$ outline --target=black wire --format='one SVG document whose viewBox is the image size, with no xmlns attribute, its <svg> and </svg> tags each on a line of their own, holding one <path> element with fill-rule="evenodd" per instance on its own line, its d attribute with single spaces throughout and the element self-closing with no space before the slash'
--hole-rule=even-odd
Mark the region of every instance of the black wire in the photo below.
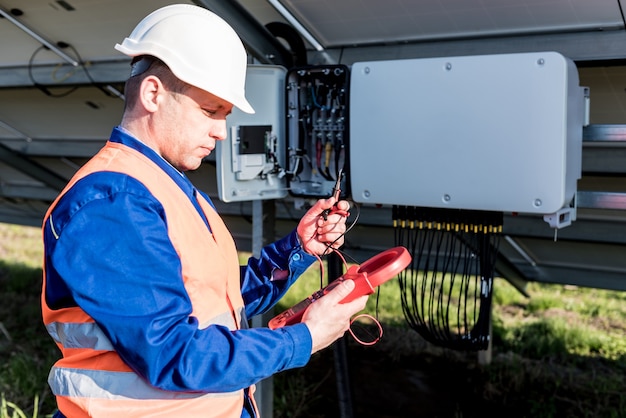
<svg viewBox="0 0 626 418">
<path fill-rule="evenodd" d="M 37 54 L 42 50 L 47 50 L 46 46 L 41 46 L 34 51 L 29 60 L 28 67 L 28 75 L 30 79 L 34 86 L 40 90 L 46 95 L 53 98 L 60 98 L 65 97 L 77 90 L 78 88 L 77 86 L 73 87 L 66 91 L 60 94 L 53 94 L 48 88 L 49 86 L 44 85 L 37 82 L 34 77 L 32 71 L 34 59 Z"/>
<path fill-rule="evenodd" d="M 326 244 L 328 246 L 322 255 L 323 257 L 333 251 L 337 251 L 338 252 L 345 257 L 347 256 L 354 263 L 358 264 L 354 257 L 351 256 L 343 251 L 336 249 L 332 247 L 335 243 L 343 237 L 345 237 L 348 232 L 355 226 L 360 216 L 360 206 L 353 202 L 354 203 L 353 207 L 357 209 L 357 212 L 354 219 L 351 224 L 347 227 L 345 232 L 338 237 L 338 238 L 331 242 Z"/>
<path fill-rule="evenodd" d="M 111 97 L 116 96 L 110 92 L 101 85 L 95 82 L 87 68 L 81 56 L 75 48 L 69 43 L 68 46 L 74 53 L 77 58 L 80 65 L 91 84 L 95 87 L 102 91 L 106 96 Z"/>
<path fill-rule="evenodd" d="M 45 85 L 36 81 L 32 72 L 36 55 L 42 50 L 49 50 L 46 46 L 41 46 L 34 51 L 29 60 L 28 67 L 28 74 L 29 78 L 35 87 L 39 89 L 48 96 L 54 98 L 61 98 L 69 95 L 79 89 L 79 86 L 75 86 L 60 94 L 54 94 L 48 89 L 54 86 L 50 85 Z M 97 88 L 109 97 L 113 97 L 114 95 L 99 84 L 95 82 L 95 81 L 88 70 L 82 58 L 76 49 L 70 44 L 63 44 L 68 48 L 72 50 L 82 70 L 83 70 L 91 85 Z"/>
<path fill-rule="evenodd" d="M 621 0 L 616 0 L 618 5 L 621 17 L 624 24 L 626 30 L 626 19 L 624 13 L 623 8 L 621 4 Z"/>
<path fill-rule="evenodd" d="M 336 63 L 341 64 L 342 59 L 345 47 L 342 47 L 340 51 L 340 56 L 339 54 L 338 62 Z"/>
<path fill-rule="evenodd" d="M 86 67 L 84 62 L 82 58 L 78 52 L 72 45 L 68 44 L 68 46 L 74 53 L 77 58 L 81 68 L 82 68 L 85 74 L 91 83 L 95 85 L 96 84 Z"/>
<path fill-rule="evenodd" d="M 410 269 L 406 269 L 398 275 L 402 309 L 408 324 L 426 340 L 437 345 L 458 350 L 471 350 L 484 349 L 489 342 L 489 320 L 495 268 L 501 232 L 496 232 L 502 221 L 495 221 L 490 214 L 486 220 L 476 219 L 477 214 L 469 213 L 463 223 L 467 223 L 472 226 L 468 228 L 447 227 L 450 219 L 414 208 L 407 211 L 415 217 L 407 222 L 402 219 L 403 207 L 394 207 L 394 237 L 396 244 L 404 244 L 413 256 Z M 495 227 L 494 232 L 490 229 L 490 225 Z"/>
</svg>

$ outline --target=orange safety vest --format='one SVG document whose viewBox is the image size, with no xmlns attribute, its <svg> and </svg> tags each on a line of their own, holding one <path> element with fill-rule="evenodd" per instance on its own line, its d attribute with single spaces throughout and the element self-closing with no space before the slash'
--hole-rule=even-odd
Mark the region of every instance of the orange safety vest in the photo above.
<svg viewBox="0 0 626 418">
<path fill-rule="evenodd" d="M 59 410 L 69 417 L 142 417 L 240 417 L 243 406 L 243 390 L 226 393 L 188 393 L 165 391 L 152 386 L 129 368 L 114 350 L 111 343 L 91 317 L 78 307 L 50 310 L 45 301 L 46 285 L 44 265 L 44 288 L 42 294 L 42 307 L 44 324 L 61 350 L 63 357 L 55 363 L 50 373 L 49 382 L 57 398 Z M 244 306 L 240 289 L 240 274 L 238 256 L 232 236 L 213 207 L 198 194 L 198 199 L 211 227 L 210 234 L 203 220 L 192 203 L 176 183 L 160 168 L 140 152 L 119 143 L 107 142 L 106 146 L 81 168 L 47 211 L 44 222 L 52 222 L 50 215 L 60 198 L 80 179 L 94 172 L 109 171 L 127 174 L 143 183 L 163 206 L 168 222 L 168 236 L 181 259 L 183 281 L 193 307 L 192 315 L 198 319 L 200 329 L 215 324 L 225 325 L 234 330 L 246 326 L 242 314 Z M 59 395 L 55 388 L 63 388 Z"/>
</svg>

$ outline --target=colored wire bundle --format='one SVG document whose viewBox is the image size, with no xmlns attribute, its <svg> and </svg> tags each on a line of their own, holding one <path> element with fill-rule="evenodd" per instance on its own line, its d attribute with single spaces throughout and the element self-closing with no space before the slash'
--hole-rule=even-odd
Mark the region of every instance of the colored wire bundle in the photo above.
<svg viewBox="0 0 626 418">
<path fill-rule="evenodd" d="M 401 301 L 405 318 L 409 325 L 428 341 L 437 345 L 449 348 L 468 351 L 487 349 L 490 337 L 490 319 L 494 272 L 502 226 L 503 214 L 493 212 L 470 211 L 395 206 L 393 210 L 396 243 L 403 245 L 413 254 L 412 265 L 398 276 L 401 294 Z"/>
</svg>

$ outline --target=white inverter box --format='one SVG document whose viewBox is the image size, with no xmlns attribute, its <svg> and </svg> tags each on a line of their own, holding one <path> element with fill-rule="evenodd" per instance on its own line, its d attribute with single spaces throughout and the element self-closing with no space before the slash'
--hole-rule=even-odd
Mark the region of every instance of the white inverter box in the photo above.
<svg viewBox="0 0 626 418">
<path fill-rule="evenodd" d="M 586 89 L 580 86 L 576 67 L 572 61 L 556 52 L 526 53 L 365 62 L 354 63 L 351 70 L 350 123 L 352 142 L 350 152 L 352 198 L 357 202 L 463 209 L 544 214 L 555 213 L 570 204 L 576 193 L 577 182 L 581 175 L 582 132 L 586 119 Z"/>
</svg>

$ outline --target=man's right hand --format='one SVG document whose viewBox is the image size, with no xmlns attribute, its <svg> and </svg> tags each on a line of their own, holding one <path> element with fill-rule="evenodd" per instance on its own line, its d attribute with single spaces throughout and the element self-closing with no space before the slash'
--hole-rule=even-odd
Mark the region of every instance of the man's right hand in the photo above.
<svg viewBox="0 0 626 418">
<path fill-rule="evenodd" d="M 312 347 L 312 354 L 322 349 L 327 347 L 335 341 L 343 336 L 350 326 L 350 320 L 355 314 L 364 309 L 368 299 L 367 295 L 361 296 L 350 302 L 346 303 L 339 303 L 353 290 L 355 285 L 353 280 L 345 280 L 321 298 L 308 307 L 301 322 L 307 325 L 311 334 L 313 344 Z"/>
</svg>

